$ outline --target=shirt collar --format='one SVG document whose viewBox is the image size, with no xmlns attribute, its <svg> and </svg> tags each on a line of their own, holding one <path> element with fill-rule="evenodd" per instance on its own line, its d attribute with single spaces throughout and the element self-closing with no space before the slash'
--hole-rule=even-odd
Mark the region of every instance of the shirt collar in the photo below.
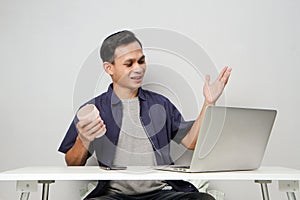
<svg viewBox="0 0 300 200">
<path fill-rule="evenodd" d="M 121 103 L 121 101 L 118 96 L 117 96 L 113 90 L 113 84 L 111 83 L 108 88 L 108 91 L 107 91 L 109 95 L 111 98 L 111 103 L 114 105 Z M 146 100 L 145 91 L 140 87 L 138 90 L 138 96 L 139 100 L 144 100 L 144 101 Z"/>
</svg>

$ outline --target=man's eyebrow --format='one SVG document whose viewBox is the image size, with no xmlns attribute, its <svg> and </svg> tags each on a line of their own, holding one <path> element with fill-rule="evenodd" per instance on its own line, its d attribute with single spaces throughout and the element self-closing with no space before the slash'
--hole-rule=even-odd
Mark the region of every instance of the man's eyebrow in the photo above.
<svg viewBox="0 0 300 200">
<path fill-rule="evenodd" d="M 136 60 L 137 59 L 131 58 L 126 59 L 124 62 L 132 62 Z M 145 59 L 145 55 L 143 55 L 137 60 L 140 60 Z"/>
<path fill-rule="evenodd" d="M 142 55 L 139 60 L 145 59 L 145 55 Z"/>
</svg>

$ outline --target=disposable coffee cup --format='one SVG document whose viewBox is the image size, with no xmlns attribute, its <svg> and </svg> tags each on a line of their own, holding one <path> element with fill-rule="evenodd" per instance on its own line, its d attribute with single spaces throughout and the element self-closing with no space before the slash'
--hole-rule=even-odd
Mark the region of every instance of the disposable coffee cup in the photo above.
<svg viewBox="0 0 300 200">
<path fill-rule="evenodd" d="M 88 104 L 79 109 L 79 111 L 77 113 L 77 117 L 79 121 L 84 120 L 88 120 L 92 121 L 96 120 L 99 115 L 99 111 L 96 107 L 96 106 L 92 104 Z M 102 133 L 101 133 L 97 136 L 95 137 L 98 138 L 104 135 L 106 133 L 104 132 Z"/>
</svg>

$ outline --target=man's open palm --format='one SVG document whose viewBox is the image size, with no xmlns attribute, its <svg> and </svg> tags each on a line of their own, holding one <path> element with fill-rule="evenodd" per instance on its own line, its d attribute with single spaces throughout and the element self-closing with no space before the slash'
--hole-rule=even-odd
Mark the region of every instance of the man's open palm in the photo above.
<svg viewBox="0 0 300 200">
<path fill-rule="evenodd" d="M 205 82 L 203 89 L 203 93 L 205 98 L 206 103 L 211 104 L 215 104 L 215 103 L 218 99 L 222 93 L 227 83 L 231 73 L 232 69 L 232 68 L 226 66 L 223 69 L 220 73 L 217 79 L 211 84 L 210 83 L 210 76 L 208 75 L 206 75 Z"/>
</svg>

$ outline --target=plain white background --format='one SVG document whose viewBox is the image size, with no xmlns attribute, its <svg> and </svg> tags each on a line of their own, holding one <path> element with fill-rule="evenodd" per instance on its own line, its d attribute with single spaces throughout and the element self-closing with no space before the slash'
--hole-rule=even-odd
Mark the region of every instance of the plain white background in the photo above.
<svg viewBox="0 0 300 200">
<path fill-rule="evenodd" d="M 300 169 L 299 150 L 299 117 L 300 109 L 297 104 L 300 100 L 299 88 L 300 60 L 299 0 L 240 1 L 236 0 L 220 1 L 160 1 L 156 0 L 148 1 L 131 0 L 117 1 L 106 1 L 96 0 L 90 1 L 56 0 L 48 1 L 26 0 L 0 0 L 0 89 L 1 93 L 0 116 L 1 126 L 0 155 L 0 171 L 26 166 L 53 165 L 65 165 L 63 155 L 56 151 L 75 112 L 73 101 L 76 81 L 83 64 L 87 58 L 100 44 L 107 35 L 119 30 L 153 27 L 171 30 L 187 36 L 203 47 L 220 71 L 225 64 L 233 67 L 232 76 L 226 90 L 226 105 L 235 106 L 272 108 L 278 109 L 278 115 L 262 165 L 284 166 Z M 261 199 L 259 186 L 251 182 L 223 181 L 212 182 L 211 188 L 224 191 L 228 200 L 246 200 Z M 51 199 L 79 199 L 79 190 L 85 182 L 68 182 L 60 181 L 51 186 Z M 0 200 L 19 198 L 14 182 L 0 182 Z M 286 195 L 277 191 L 277 181 L 270 185 L 271 198 L 275 200 L 284 199 Z M 40 199 L 40 193 L 33 193 L 30 199 Z M 195 86 L 201 92 L 202 82 Z"/>
</svg>

